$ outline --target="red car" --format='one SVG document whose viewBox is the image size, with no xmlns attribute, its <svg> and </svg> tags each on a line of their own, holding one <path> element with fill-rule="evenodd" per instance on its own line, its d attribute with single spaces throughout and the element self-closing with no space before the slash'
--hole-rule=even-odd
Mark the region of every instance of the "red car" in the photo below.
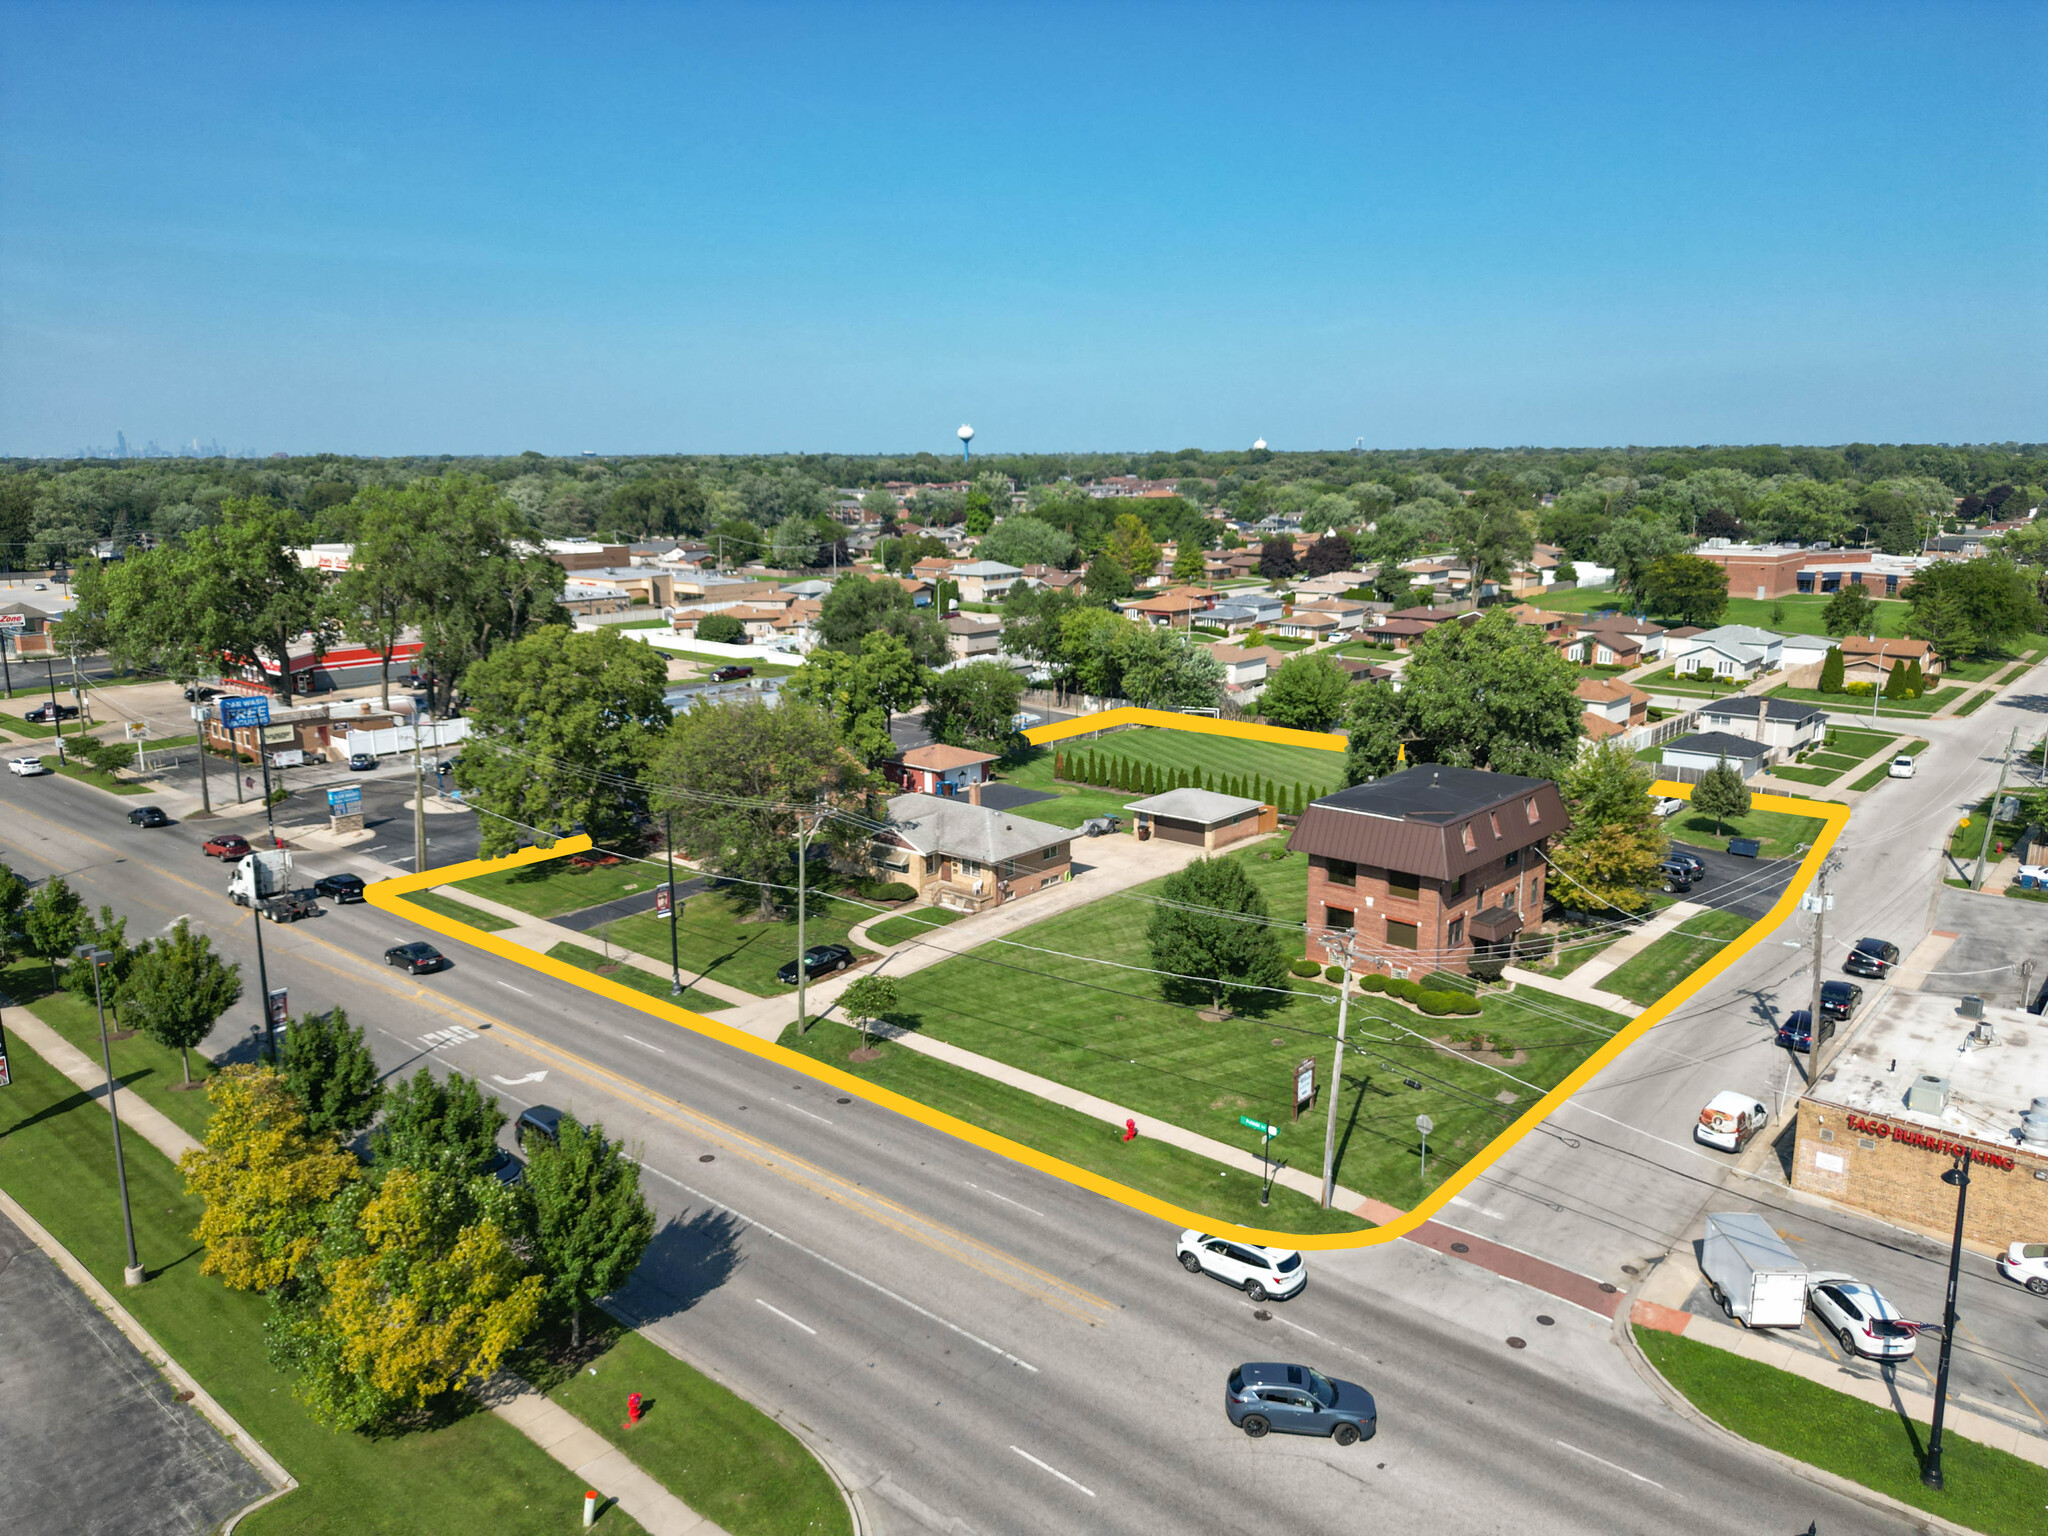
<svg viewBox="0 0 2048 1536">
<path fill-rule="evenodd" d="M 224 834 L 208 840 L 202 846 L 202 852 L 208 856 L 236 860 L 246 857 L 253 851 L 245 838 L 237 834 Z"/>
</svg>

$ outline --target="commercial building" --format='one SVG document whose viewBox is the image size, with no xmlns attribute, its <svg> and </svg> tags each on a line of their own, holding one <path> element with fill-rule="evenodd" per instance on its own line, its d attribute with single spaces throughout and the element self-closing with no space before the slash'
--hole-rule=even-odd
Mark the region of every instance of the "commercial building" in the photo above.
<svg viewBox="0 0 2048 1536">
<path fill-rule="evenodd" d="M 1307 921 L 1339 940 L 1351 935 L 1363 957 L 1357 965 L 1417 976 L 1438 969 L 1466 972 L 1476 946 L 1506 944 L 1543 911 L 1546 842 L 1569 825 L 1562 799 L 1552 781 L 1439 765 L 1421 765 L 1323 797 L 1309 805 L 1288 846 L 1308 854 Z"/>
<path fill-rule="evenodd" d="M 2048 1026 L 2029 1012 L 1946 996 L 1893 990 L 1871 1010 L 1820 1081 L 1798 1102 L 1792 1186 L 1863 1209 L 1894 1223 L 1944 1236 L 1953 1229 L 1957 1192 L 1940 1177 L 1965 1156 L 1972 1166 L 1964 1237 L 2002 1249 L 2015 1238 L 2038 1242 L 2048 1235 L 2048 1051 Z"/>
<path fill-rule="evenodd" d="M 1693 553 L 1723 568 L 1726 573 L 1730 597 L 1765 599 L 1792 595 L 1799 590 L 1799 574 L 1811 557 L 1807 548 L 1797 545 L 1777 545 L 1763 546 L 1735 543 L 1725 539 L 1707 539 Z"/>
<path fill-rule="evenodd" d="M 1152 838 L 1199 846 L 1209 852 L 1277 828 L 1277 812 L 1258 800 L 1186 787 L 1127 803 L 1135 834 L 1141 839 Z"/>
</svg>

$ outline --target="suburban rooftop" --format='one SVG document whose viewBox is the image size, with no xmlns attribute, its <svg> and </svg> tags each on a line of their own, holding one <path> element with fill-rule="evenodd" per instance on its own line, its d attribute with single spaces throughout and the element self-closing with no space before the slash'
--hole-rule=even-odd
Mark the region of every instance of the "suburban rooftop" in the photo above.
<svg viewBox="0 0 2048 1536">
<path fill-rule="evenodd" d="M 1316 807 L 1387 818 L 1431 822 L 1447 822 L 1494 807 L 1551 785 L 1550 781 L 1446 765 L 1423 764 L 1324 796 L 1313 803 Z"/>
<path fill-rule="evenodd" d="M 2022 1009 L 1985 1003 L 1983 1013 L 1992 1037 L 1989 1044 L 1974 1044 L 1970 1038 L 1977 1021 L 1963 1017 L 1956 997 L 1892 990 L 1873 1008 L 1832 1065 L 1829 1078 L 1807 1092 L 1814 1101 L 2018 1146 L 2020 1117 L 2035 1096 L 2048 1093 L 2048 1023 Z M 1905 1095 L 1922 1074 L 1945 1079 L 1950 1084 L 1946 1108 L 1938 1115 L 1907 1109 Z"/>
</svg>

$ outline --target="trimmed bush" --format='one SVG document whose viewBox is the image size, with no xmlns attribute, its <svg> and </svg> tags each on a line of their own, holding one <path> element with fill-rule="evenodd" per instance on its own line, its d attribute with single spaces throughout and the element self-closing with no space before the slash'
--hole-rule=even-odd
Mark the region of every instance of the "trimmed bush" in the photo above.
<svg viewBox="0 0 2048 1536">
<path fill-rule="evenodd" d="M 866 886 L 862 893 L 866 899 L 879 902 L 896 902 L 914 900 L 918 894 L 916 888 L 906 882 L 879 882 Z"/>
<path fill-rule="evenodd" d="M 1303 978 L 1312 978 L 1319 974 L 1321 967 L 1314 961 L 1304 957 L 1291 962 L 1290 969 L 1293 975 Z"/>
<path fill-rule="evenodd" d="M 1343 968 L 1335 964 L 1331 964 L 1324 967 L 1323 975 L 1325 980 L 1332 983 L 1337 983 L 1341 981 L 1343 974 Z"/>
</svg>

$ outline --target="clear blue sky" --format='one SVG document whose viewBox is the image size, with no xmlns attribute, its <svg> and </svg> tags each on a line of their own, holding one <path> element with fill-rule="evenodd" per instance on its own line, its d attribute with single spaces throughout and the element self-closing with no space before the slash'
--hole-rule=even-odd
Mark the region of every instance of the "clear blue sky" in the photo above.
<svg viewBox="0 0 2048 1536">
<path fill-rule="evenodd" d="M 606 5 L 106 4 L 0 5 L 0 453 L 54 454 L 128 437 L 307 452 L 948 450 L 963 419 L 983 450 L 1368 446 L 2044 439 L 2048 349 L 2048 4 L 1398 5 Z"/>
</svg>

